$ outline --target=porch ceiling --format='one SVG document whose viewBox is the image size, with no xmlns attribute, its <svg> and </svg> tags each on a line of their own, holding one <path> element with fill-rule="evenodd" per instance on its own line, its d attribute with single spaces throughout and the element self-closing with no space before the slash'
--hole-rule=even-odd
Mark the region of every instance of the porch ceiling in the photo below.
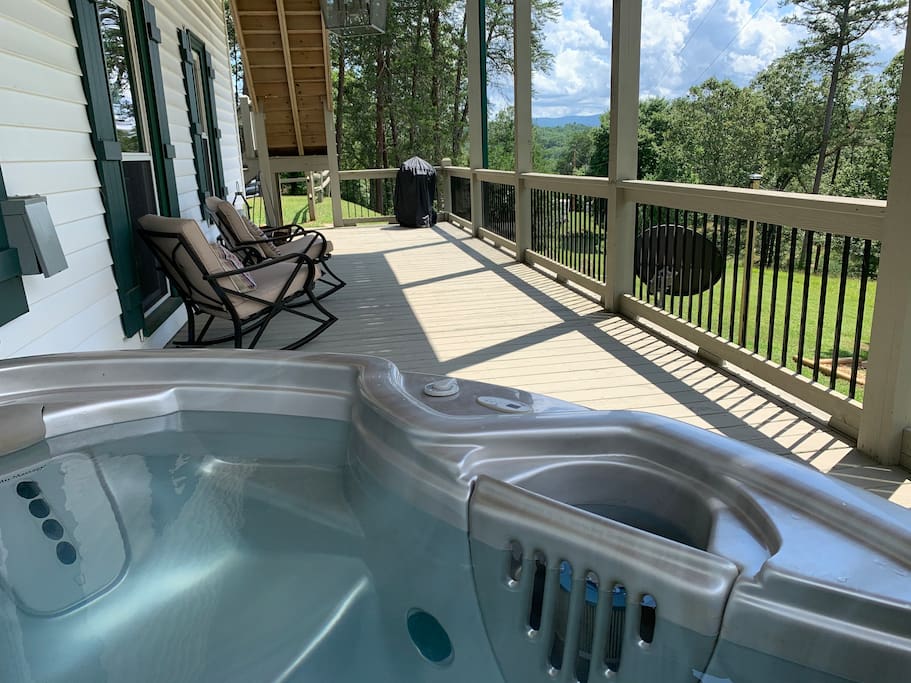
<svg viewBox="0 0 911 683">
<path fill-rule="evenodd" d="M 326 154 L 327 138 L 323 104 L 331 105 L 331 83 L 328 38 L 323 22 L 318 0 L 230 0 L 238 41 L 243 57 L 248 91 L 255 108 L 264 111 L 269 156 L 295 156 Z"/>
</svg>

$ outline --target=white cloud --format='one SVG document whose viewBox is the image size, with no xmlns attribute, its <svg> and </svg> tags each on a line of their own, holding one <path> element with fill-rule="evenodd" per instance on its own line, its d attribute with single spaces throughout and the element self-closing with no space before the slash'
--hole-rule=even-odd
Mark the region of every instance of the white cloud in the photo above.
<svg viewBox="0 0 911 683">
<path fill-rule="evenodd" d="M 784 24 L 782 18 L 799 10 L 792 6 L 779 7 L 777 0 L 643 0 L 640 76 L 640 96 L 676 97 L 711 76 L 745 85 L 760 71 L 790 48 L 795 47 L 805 31 L 802 27 Z M 611 5 L 604 0 L 563 0 L 561 16 L 546 28 L 545 46 L 554 56 L 554 67 L 549 74 L 534 73 L 534 113 L 536 117 L 601 114 L 609 107 L 610 74 Z M 875 60 L 885 65 L 903 46 L 904 34 L 887 28 L 871 32 L 867 40 L 877 51 Z M 503 91 L 491 94 L 492 110 L 512 102 L 511 85 Z"/>
</svg>

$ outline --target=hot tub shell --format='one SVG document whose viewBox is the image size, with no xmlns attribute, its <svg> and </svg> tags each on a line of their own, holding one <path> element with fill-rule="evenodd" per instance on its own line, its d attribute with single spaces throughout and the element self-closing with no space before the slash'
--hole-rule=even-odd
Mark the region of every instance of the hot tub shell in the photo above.
<svg viewBox="0 0 911 683">
<path fill-rule="evenodd" d="M 378 597 L 377 642 L 354 640 L 366 655 L 387 662 L 372 669 L 377 680 L 448 681 L 687 681 L 904 682 L 911 667 L 911 513 L 797 463 L 675 421 L 633 412 L 600 412 L 512 389 L 464 381 L 457 396 L 429 397 L 422 390 L 434 377 L 402 373 L 382 359 L 346 355 L 219 351 L 170 351 L 40 357 L 0 363 L 0 453 L 95 428 L 172 415 L 187 411 L 252 413 L 326 418 L 350 424 L 342 491 L 351 513 L 369 540 L 360 549 Z M 431 613 L 451 636 L 454 655 L 445 662 L 428 662 L 417 652 L 404 623 L 416 607 Z M 53 595 L 18 596 L 0 618 L 0 628 L 24 610 L 37 619 L 56 619 Z M 478 403 L 486 395 L 529 407 L 526 413 L 500 413 Z M 14 458 L 0 456 L 0 472 L 9 485 L 26 469 Z M 627 597 L 623 620 L 615 620 L 613 590 L 621 585 Z M 363 670 L 338 668 L 334 680 L 360 680 Z M 262 680 L 305 680 L 305 661 L 287 677 Z M 82 605 L 106 588 L 83 586 Z M 341 638 L 360 631 L 339 622 L 334 627 Z M 122 563 L 109 585 L 129 570 L 126 550 Z M 6 652 L 0 673 L 16 675 Z M 640 621 L 654 619 L 646 641 Z M 10 592 L 9 570 L 4 563 L 5 589 Z M 553 657 L 557 636 L 563 657 Z M 399 562 L 383 562 L 392 550 Z"/>
</svg>

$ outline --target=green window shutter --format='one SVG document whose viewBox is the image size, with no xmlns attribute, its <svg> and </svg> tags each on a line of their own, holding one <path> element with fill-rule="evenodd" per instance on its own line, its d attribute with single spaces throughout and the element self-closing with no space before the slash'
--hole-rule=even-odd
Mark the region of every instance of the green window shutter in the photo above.
<svg viewBox="0 0 911 683">
<path fill-rule="evenodd" d="M 122 311 L 121 320 L 125 335 L 130 338 L 143 327 L 142 297 L 134 260 L 133 234 L 121 164 L 120 144 L 117 140 L 104 60 L 96 4 L 90 0 L 71 0 L 74 27 L 79 48 L 78 52 L 84 90 L 88 104 L 87 111 L 92 131 L 92 139 L 105 210 L 105 220 L 108 232 L 115 279 Z"/>
<path fill-rule="evenodd" d="M 158 182 L 159 206 L 161 215 L 170 216 L 179 216 L 179 202 L 174 165 L 175 151 L 170 139 L 164 87 L 160 65 L 160 56 L 161 30 L 157 27 L 155 7 L 147 0 L 132 3 L 134 24 L 138 27 L 145 27 L 145 31 L 137 31 L 138 51 L 140 55 L 140 67 L 147 95 L 146 100 L 149 122 L 149 133 L 155 174 Z M 142 58 L 147 55 L 148 59 Z"/>
<path fill-rule="evenodd" d="M 202 117 L 204 113 L 200 111 L 196 80 L 194 76 L 193 54 L 194 38 L 189 30 L 183 29 L 178 29 L 178 37 L 180 44 L 180 48 L 188 112 L 189 124 L 196 173 L 199 198 L 201 207 L 204 207 L 206 198 L 209 194 L 210 185 L 207 166 L 205 162 L 205 147 L 202 136 Z"/>
<path fill-rule="evenodd" d="M 227 189 L 224 185 L 224 176 L 220 144 L 221 133 L 217 125 L 214 88 L 215 73 L 212 59 L 204 44 L 189 30 L 179 28 L 178 33 L 181 49 L 181 55 L 187 103 L 188 115 L 200 201 L 202 205 L 213 187 L 215 193 L 223 198 L 227 197 Z M 198 52 L 202 92 L 197 92 L 198 85 L 194 73 L 193 51 Z M 203 130 L 208 131 L 208 145 L 203 138 Z M 204 103 L 200 109 L 200 102 Z"/>
<path fill-rule="evenodd" d="M 8 241 L 2 214 L 0 212 L 0 326 L 24 314 L 29 310 L 21 276 L 21 270 L 16 248 L 10 248 Z M 0 201 L 7 199 L 5 186 L 0 172 Z"/>
<path fill-rule="evenodd" d="M 212 166 L 213 174 L 216 180 L 214 184 L 221 198 L 227 198 L 227 189 L 224 185 L 224 174 L 221 153 L 221 132 L 218 126 L 215 93 L 214 89 L 215 77 L 214 63 L 208 50 L 203 48 L 205 99 L 207 104 L 208 126 L 210 141 L 210 151 L 212 158 Z"/>
</svg>

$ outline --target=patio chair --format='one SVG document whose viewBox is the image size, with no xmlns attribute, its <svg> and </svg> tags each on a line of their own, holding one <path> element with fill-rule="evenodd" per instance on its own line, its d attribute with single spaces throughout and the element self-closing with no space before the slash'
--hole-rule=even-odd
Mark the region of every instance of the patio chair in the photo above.
<svg viewBox="0 0 911 683">
<path fill-rule="evenodd" d="M 215 344 L 233 340 L 235 348 L 242 348 L 244 335 L 254 333 L 248 348 L 254 348 L 268 325 L 280 312 L 287 312 L 316 323 L 317 327 L 282 349 L 289 350 L 298 348 L 324 331 L 337 320 L 313 295 L 313 283 L 320 274 L 320 266 L 304 253 L 292 253 L 245 266 L 229 251 L 218 245 L 210 245 L 194 220 L 147 215 L 138 220 L 141 238 L 146 242 L 182 298 L 188 313 L 188 339 L 184 345 L 195 346 Z M 230 320 L 233 326 L 232 334 L 209 340 L 204 338 L 214 318 Z M 200 334 L 195 333 L 195 314 L 206 314 L 208 318 Z M 309 314 L 297 309 L 306 304 L 312 304 L 319 313 Z"/>
<path fill-rule="evenodd" d="M 344 287 L 346 283 L 332 271 L 328 264 L 333 246 L 320 231 L 306 229 L 299 225 L 293 224 L 278 227 L 258 226 L 239 212 L 232 203 L 217 197 L 207 197 L 206 208 L 211 213 L 228 248 L 239 255 L 245 266 L 270 258 L 275 258 L 294 253 L 304 253 L 320 266 L 323 273 L 322 279 L 329 287 L 315 295 L 321 299 Z"/>
</svg>

